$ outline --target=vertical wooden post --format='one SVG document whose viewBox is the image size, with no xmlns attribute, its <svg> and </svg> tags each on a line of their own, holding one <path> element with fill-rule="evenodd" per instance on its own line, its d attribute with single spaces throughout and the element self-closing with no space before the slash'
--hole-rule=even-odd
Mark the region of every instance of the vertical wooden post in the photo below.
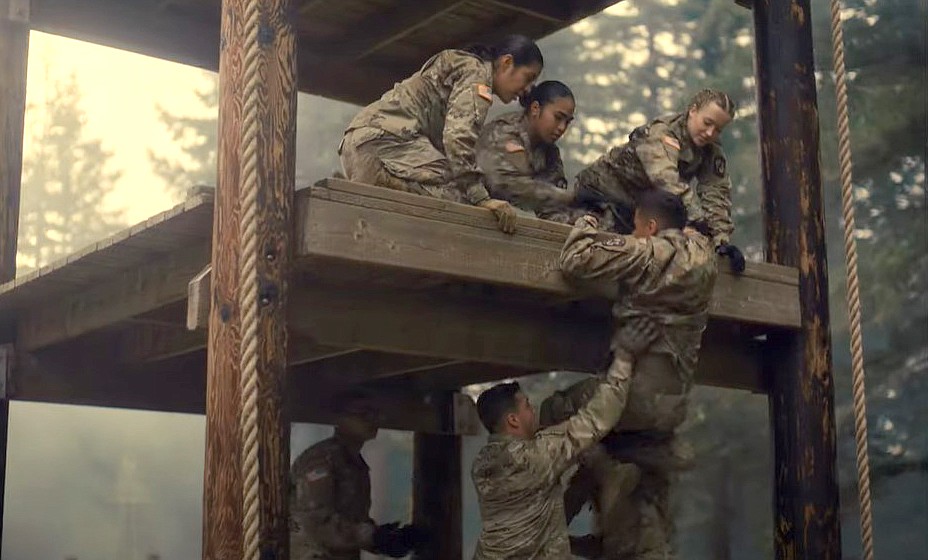
<svg viewBox="0 0 928 560">
<path fill-rule="evenodd" d="M 28 0 L 0 0 L 0 284 L 15 278 L 22 170 L 23 139 L 29 32 Z M 6 465 L 9 421 L 9 401 L 7 397 L 6 382 L 8 361 L 4 359 L 0 372 L 4 378 L 0 380 L 0 550 L 2 546 Z"/>
<path fill-rule="evenodd" d="M 770 384 L 770 403 L 774 445 L 775 491 L 775 558 L 795 560 L 833 560 L 841 557 L 831 345 L 829 323 L 827 271 L 819 145 L 819 124 L 814 72 L 810 0 L 760 0 L 754 3 L 757 77 L 767 256 L 769 262 L 798 267 L 802 326 L 798 332 L 784 332 L 769 337 L 765 366 Z"/>
<path fill-rule="evenodd" d="M 413 523 L 427 529 L 433 537 L 429 546 L 415 555 L 416 560 L 461 560 L 463 551 L 461 436 L 455 435 L 418 433 L 414 435 L 413 483 Z M 453 411 L 452 401 L 454 393 L 447 393 L 441 396 L 445 410 Z M 450 417 L 446 423 L 450 428 L 454 423 Z"/>
<path fill-rule="evenodd" d="M 241 560 L 243 553 L 243 508 L 240 373 L 242 326 L 238 297 L 243 285 L 240 270 L 243 253 L 241 241 L 241 167 L 246 138 L 243 133 L 244 80 L 243 64 L 247 48 L 244 9 L 253 1 L 261 8 L 260 28 L 257 35 L 262 60 L 257 109 L 257 166 L 258 272 L 258 442 L 261 557 L 285 560 L 289 557 L 288 509 L 289 420 L 283 406 L 286 360 L 286 331 L 285 316 L 295 169 L 296 45 L 290 19 L 289 0 L 222 0 L 218 184 L 214 220 L 207 376 L 207 436 L 204 481 L 204 525 L 203 558 L 211 560 Z"/>
</svg>

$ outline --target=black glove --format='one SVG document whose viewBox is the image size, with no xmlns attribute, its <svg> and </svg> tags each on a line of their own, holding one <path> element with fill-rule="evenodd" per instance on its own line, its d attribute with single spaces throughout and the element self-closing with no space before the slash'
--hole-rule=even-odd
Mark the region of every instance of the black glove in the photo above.
<svg viewBox="0 0 928 560">
<path fill-rule="evenodd" d="M 398 527 L 398 522 L 378 526 L 374 531 L 373 536 L 373 552 L 395 558 L 401 558 L 405 556 L 410 552 L 410 547 L 405 545 L 403 530 Z"/>
<path fill-rule="evenodd" d="M 414 525 L 406 525 L 399 529 L 401 540 L 408 550 L 417 550 L 421 547 L 429 543 L 431 539 L 431 535 L 425 528 Z"/>
<path fill-rule="evenodd" d="M 736 246 L 728 244 L 723 244 L 718 246 L 716 250 L 717 254 L 728 257 L 731 270 L 738 275 L 745 270 L 745 259 L 743 254 Z"/>
</svg>

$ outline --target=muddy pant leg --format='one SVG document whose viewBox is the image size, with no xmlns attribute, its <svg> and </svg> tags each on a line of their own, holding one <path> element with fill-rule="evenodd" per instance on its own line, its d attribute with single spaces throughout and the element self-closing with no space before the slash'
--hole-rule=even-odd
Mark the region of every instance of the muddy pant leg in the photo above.
<svg viewBox="0 0 928 560">
<path fill-rule="evenodd" d="M 443 185 L 447 174 L 447 162 L 443 155 L 425 138 L 417 138 L 410 140 L 402 139 L 371 129 L 358 129 L 347 132 L 340 150 L 340 159 L 345 175 L 349 180 L 429 196 L 437 196 L 429 189 Z"/>
</svg>

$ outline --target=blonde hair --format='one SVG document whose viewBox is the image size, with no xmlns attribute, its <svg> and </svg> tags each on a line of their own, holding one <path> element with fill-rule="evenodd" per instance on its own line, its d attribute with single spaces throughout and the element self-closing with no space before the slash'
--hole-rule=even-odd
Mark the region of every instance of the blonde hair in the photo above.
<svg viewBox="0 0 928 560">
<path fill-rule="evenodd" d="M 699 110 L 711 103 L 715 103 L 726 112 L 730 117 L 734 118 L 736 110 L 735 103 L 728 94 L 720 90 L 706 88 L 700 91 L 694 95 L 687 107 L 688 110 L 692 109 Z"/>
</svg>

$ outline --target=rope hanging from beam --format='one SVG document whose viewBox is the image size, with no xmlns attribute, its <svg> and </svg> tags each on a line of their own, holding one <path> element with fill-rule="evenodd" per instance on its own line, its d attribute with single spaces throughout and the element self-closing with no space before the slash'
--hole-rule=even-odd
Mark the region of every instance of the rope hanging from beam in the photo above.
<svg viewBox="0 0 928 560">
<path fill-rule="evenodd" d="M 239 301 L 241 313 L 241 407 L 243 527 L 243 559 L 248 560 L 259 560 L 260 526 L 260 510 L 258 422 L 258 355 L 259 297 L 257 264 L 258 250 L 257 196 L 259 188 L 258 169 L 258 124 L 261 101 L 262 67 L 264 59 L 259 41 L 259 30 L 261 18 L 260 0 L 243 0 L 245 42 L 243 66 L 242 149 L 240 177 L 241 228 L 240 283 Z"/>
<path fill-rule="evenodd" d="M 836 80 L 838 139 L 843 220 L 844 224 L 844 246 L 847 275 L 846 295 L 849 315 L 850 345 L 852 364 L 853 402 L 857 469 L 863 560 L 873 560 L 873 545 L 872 522 L 865 382 L 862 342 L 861 317 L 855 232 L 856 228 L 852 179 L 852 170 L 843 32 L 840 0 L 831 0 L 833 64 Z"/>
</svg>

